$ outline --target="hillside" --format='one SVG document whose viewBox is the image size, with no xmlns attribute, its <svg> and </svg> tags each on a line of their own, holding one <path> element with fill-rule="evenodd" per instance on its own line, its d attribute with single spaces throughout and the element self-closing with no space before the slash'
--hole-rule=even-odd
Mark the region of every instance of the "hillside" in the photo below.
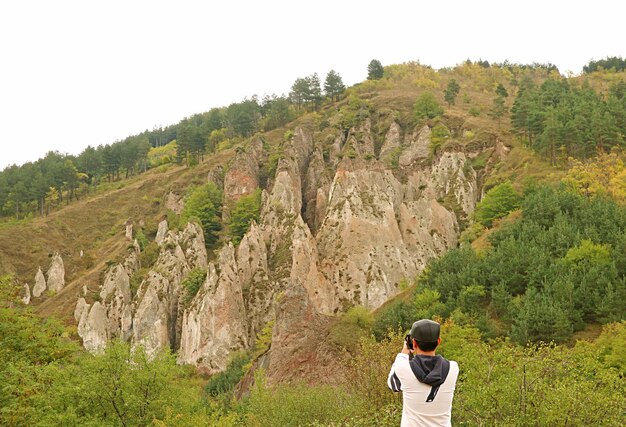
<svg viewBox="0 0 626 427">
<path fill-rule="evenodd" d="M 522 344 L 550 341 L 573 344 L 572 336 L 599 336 L 603 324 L 624 320 L 626 264 L 621 260 L 626 244 L 623 183 L 625 158 L 620 151 L 626 124 L 626 97 L 617 98 L 625 73 L 598 73 L 566 79 L 551 67 L 468 63 L 440 71 L 415 63 L 386 66 L 383 77 L 349 87 L 333 100 L 290 105 L 290 121 L 261 131 L 269 116 L 258 119 L 256 131 L 244 137 L 228 119 L 231 107 L 188 118 L 176 126 L 178 164 L 170 146 L 156 147 L 126 170 L 102 171 L 99 185 L 58 186 L 66 203 L 44 215 L 46 199 L 29 201 L 30 217 L 0 224 L 0 274 L 11 274 L 22 290 L 28 284 L 28 304 L 39 317 L 61 319 L 74 339 L 91 353 L 113 357 L 142 347 L 148 361 L 171 351 L 178 364 L 195 366 L 197 373 L 213 376 L 206 389 L 227 401 L 233 395 L 258 397 L 258 410 L 275 402 L 258 387 L 304 382 L 316 386 L 341 382 L 347 392 L 363 397 L 340 378 L 338 365 L 347 363 L 366 385 L 367 398 L 393 420 L 398 406 L 361 370 L 369 362 L 358 353 L 378 357 L 370 373 L 388 369 L 383 351 L 397 351 L 386 335 L 409 326 L 416 316 L 445 319 L 452 343 L 443 350 L 472 364 L 485 339 L 495 339 L 496 366 L 514 370 L 498 377 L 521 375 L 504 360 L 514 356 L 537 368 L 538 379 L 554 359 L 563 364 L 606 363 L 593 352 L 602 352 L 612 370 L 624 367 L 606 335 L 624 335 L 621 325 L 606 326 L 598 344 L 579 351 L 542 348 L 528 353 L 506 340 Z M 606 394 L 620 388 L 613 371 L 608 370 Z M 141 174 L 141 163 L 154 157 L 167 158 Z M 129 137 L 117 147 L 146 142 L 151 135 Z M 224 127 L 208 131 L 210 118 L 221 114 Z M 481 374 L 471 370 L 466 381 L 480 384 Z M 246 100 L 232 109 L 241 112 L 257 101 Z M 489 421 L 465 411 L 463 420 Z M 573 114 L 584 106 L 589 113 Z M 521 419 L 534 419 L 528 411 Z"/>
</svg>

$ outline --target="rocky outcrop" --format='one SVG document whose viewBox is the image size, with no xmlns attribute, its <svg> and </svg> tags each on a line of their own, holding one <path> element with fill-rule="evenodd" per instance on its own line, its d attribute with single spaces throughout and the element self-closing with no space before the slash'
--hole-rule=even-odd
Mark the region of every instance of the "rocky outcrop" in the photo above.
<svg viewBox="0 0 626 427">
<path fill-rule="evenodd" d="M 63 261 L 59 253 L 55 253 L 52 257 L 51 265 L 47 272 L 47 286 L 48 290 L 55 292 L 62 290 L 65 285 L 65 271 Z"/>
<path fill-rule="evenodd" d="M 184 201 L 183 197 L 176 194 L 170 191 L 165 197 L 165 208 L 172 211 L 177 214 L 180 214 L 184 208 Z"/>
<path fill-rule="evenodd" d="M 424 125 L 420 130 L 416 128 L 412 135 L 407 135 L 406 147 L 402 152 L 399 158 L 399 165 L 405 167 L 414 163 L 415 161 L 428 158 L 430 153 L 431 134 L 431 130 L 428 125 Z"/>
<path fill-rule="evenodd" d="M 219 274 L 214 264 L 209 265 L 206 279 L 201 289 L 188 310 L 184 312 L 182 324 L 182 334 L 178 358 L 178 362 L 193 364 L 211 372 L 221 371 L 226 368 L 230 353 L 248 346 L 246 319 L 242 290 L 237 271 L 234 249 L 232 244 L 222 248 L 218 258 Z"/>
<path fill-rule="evenodd" d="M 374 145 L 373 138 L 371 134 L 371 123 L 368 117 L 361 125 L 350 130 L 343 151 L 345 156 L 349 158 L 371 159 L 374 158 Z"/>
<path fill-rule="evenodd" d="M 363 305 L 369 308 L 376 308 L 391 296 L 395 295 L 397 283 L 403 278 L 415 275 L 417 268 L 415 257 L 406 250 L 396 218 L 396 210 L 403 201 L 403 188 L 390 171 L 380 168 L 376 170 L 359 169 L 355 170 L 338 169 L 330 191 L 327 214 L 317 235 L 320 253 L 322 271 L 327 280 L 335 284 L 338 298 L 335 303 L 336 308 L 343 309 L 355 304 Z"/>
<path fill-rule="evenodd" d="M 182 308 L 180 302 L 182 291 L 182 282 L 186 275 L 194 268 L 205 268 L 207 264 L 207 257 L 204 241 L 204 237 L 200 227 L 195 224 L 188 224 L 184 231 L 179 233 L 170 231 L 161 243 L 161 250 L 156 263 L 138 289 L 135 301 L 136 309 L 133 318 L 133 334 L 132 339 L 133 345 L 142 345 L 149 355 L 166 348 L 177 349 L 181 338 L 181 332 Z"/>
<path fill-rule="evenodd" d="M 291 282 L 280 301 L 276 311 L 276 319 L 273 329 L 271 346 L 269 351 L 266 371 L 269 384 L 295 381 L 306 377 L 310 382 L 325 383 L 330 381 L 337 366 L 337 360 L 332 350 L 328 348 L 325 339 L 331 321 L 329 317 L 320 315 L 314 304 L 310 302 L 308 293 L 301 285 Z"/>
<path fill-rule="evenodd" d="M 156 236 L 155 237 L 155 242 L 159 245 L 161 245 L 165 239 L 166 236 L 168 231 L 168 224 L 166 219 L 164 219 L 159 222 Z"/>
<path fill-rule="evenodd" d="M 84 348 L 92 353 L 99 353 L 105 348 L 109 338 L 107 332 L 107 322 L 106 311 L 103 305 L 97 301 L 91 305 L 86 302 L 84 298 L 79 298 L 74 314 L 74 316 L 78 324 L 78 334 L 82 339 Z"/>
<path fill-rule="evenodd" d="M 237 152 L 236 156 L 229 169 L 224 176 L 224 195 L 227 200 L 236 200 L 241 197 L 252 193 L 259 185 L 259 165 L 263 152 L 263 145 L 261 139 L 255 138 L 251 142 L 245 149 L 241 149 Z"/>
<path fill-rule="evenodd" d="M 31 293 L 30 288 L 28 284 L 24 284 L 22 288 L 21 295 L 21 300 L 23 304 L 27 305 L 30 303 L 31 297 Z"/>
<path fill-rule="evenodd" d="M 313 153 L 307 169 L 303 185 L 303 215 L 306 222 L 310 229 L 314 232 L 317 228 L 321 216 L 317 212 L 325 209 L 324 196 L 324 189 L 329 189 L 331 180 L 326 173 L 326 166 L 324 162 L 322 149 L 319 146 Z M 321 191 L 322 197 L 317 196 Z M 320 205 L 318 208 L 318 201 Z"/>
<path fill-rule="evenodd" d="M 349 130 L 328 134 L 324 144 L 315 140 L 313 132 L 304 128 L 294 128 L 293 137 L 283 145 L 275 174 L 263 190 L 260 220 L 252 223 L 237 247 L 227 241 L 208 263 L 201 226 L 190 224 L 182 231 L 168 230 L 167 220 L 160 222 L 155 240 L 161 248 L 157 261 L 145 275 L 135 294 L 129 288 L 130 277 L 138 268 L 137 251 L 106 273 L 98 303 L 79 302 L 76 309 L 80 335 L 92 351 L 102 348 L 102 340 L 120 337 L 145 348 L 149 355 L 167 347 L 177 352 L 178 363 L 193 364 L 212 374 L 226 368 L 231 352 L 252 347 L 263 328 L 275 321 L 270 349 L 263 357 L 270 381 L 286 381 L 303 375 L 325 377 L 324 366 L 332 366 L 331 350 L 322 342 L 334 315 L 358 304 L 374 310 L 399 292 L 399 283 L 420 273 L 428 261 L 456 245 L 461 222 L 472 213 L 479 193 L 476 174 L 461 147 L 451 144 L 431 154 L 429 126 L 419 127 L 403 138 L 399 124 L 392 121 L 376 160 L 371 120 L 367 120 Z M 246 148 L 238 152 L 224 178 L 225 205 L 259 187 L 259 165 L 264 157 L 262 140 L 254 138 Z M 188 295 L 182 283 L 193 268 L 207 269 L 206 278 L 195 296 Z M 104 318 L 104 330 L 91 322 Z"/>
<path fill-rule="evenodd" d="M 399 151 L 402 143 L 401 136 L 401 129 L 399 125 L 394 121 L 391 125 L 385 136 L 383 144 L 378 158 L 382 161 L 390 161 L 392 156 L 396 153 L 399 155 Z"/>
<path fill-rule="evenodd" d="M 132 333 L 132 317 L 130 280 L 129 273 L 123 265 L 114 265 L 107 273 L 99 295 L 102 302 L 105 308 L 107 320 L 107 326 L 106 328 L 108 337 L 121 339 L 125 341 L 129 339 Z"/>
<path fill-rule="evenodd" d="M 215 184 L 219 188 L 224 188 L 224 178 L 225 174 L 224 169 L 222 165 L 217 165 L 210 170 L 207 175 L 207 182 L 211 182 Z"/>
<path fill-rule="evenodd" d="M 133 223 L 131 219 L 128 219 L 125 224 L 125 238 L 130 241 L 133 241 Z"/>
<path fill-rule="evenodd" d="M 99 293 L 99 300 L 90 306 L 82 297 L 76 307 L 75 316 L 79 326 L 78 331 L 87 350 L 94 352 L 101 350 L 108 340 L 116 338 L 131 342 L 133 346 L 142 345 L 150 356 L 165 348 L 177 349 L 181 333 L 179 317 L 182 311 L 179 300 L 182 292 L 181 282 L 192 268 L 207 268 L 207 255 L 202 230 L 199 225 L 191 223 L 181 232 L 168 231 L 166 220 L 160 224 L 160 251 L 158 259 L 148 272 L 134 296 L 130 286 L 130 277 L 140 268 L 137 256 L 139 249 L 138 244 L 122 263 L 112 266 L 107 271 Z"/>
<path fill-rule="evenodd" d="M 35 283 L 32 290 L 32 296 L 37 298 L 41 296 L 42 294 L 46 289 L 46 280 L 42 271 L 41 267 L 39 267 L 35 277 Z"/>
</svg>

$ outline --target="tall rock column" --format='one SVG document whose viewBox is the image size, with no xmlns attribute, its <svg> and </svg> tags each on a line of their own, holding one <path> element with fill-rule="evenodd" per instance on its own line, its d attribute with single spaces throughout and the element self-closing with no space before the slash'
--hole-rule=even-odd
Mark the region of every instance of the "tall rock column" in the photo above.
<svg viewBox="0 0 626 427">
<path fill-rule="evenodd" d="M 65 284 L 65 275 L 64 264 L 62 259 L 59 253 L 55 253 L 52 258 L 51 265 L 47 273 L 48 277 L 47 284 L 48 289 L 55 292 L 62 290 Z"/>
</svg>

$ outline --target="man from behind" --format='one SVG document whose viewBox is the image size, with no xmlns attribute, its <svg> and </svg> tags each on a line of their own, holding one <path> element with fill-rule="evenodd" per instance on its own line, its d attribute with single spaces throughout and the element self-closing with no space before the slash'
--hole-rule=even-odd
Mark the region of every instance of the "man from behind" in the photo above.
<svg viewBox="0 0 626 427">
<path fill-rule="evenodd" d="M 401 351 L 397 356 L 391 368 L 388 378 L 388 386 L 395 392 L 403 392 L 403 406 L 401 427 L 451 427 L 451 409 L 454 391 L 459 372 L 458 364 L 454 361 L 449 361 L 436 353 L 437 346 L 441 343 L 439 323 L 426 319 L 422 319 L 414 323 Z"/>
</svg>

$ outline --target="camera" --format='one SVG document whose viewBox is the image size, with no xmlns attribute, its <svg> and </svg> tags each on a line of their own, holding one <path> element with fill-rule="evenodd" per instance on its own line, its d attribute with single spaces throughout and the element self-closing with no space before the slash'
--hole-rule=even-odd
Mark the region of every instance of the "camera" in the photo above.
<svg viewBox="0 0 626 427">
<path fill-rule="evenodd" d="M 409 333 L 405 337 L 405 339 L 406 345 L 409 350 L 413 350 L 413 342 Z"/>
</svg>

